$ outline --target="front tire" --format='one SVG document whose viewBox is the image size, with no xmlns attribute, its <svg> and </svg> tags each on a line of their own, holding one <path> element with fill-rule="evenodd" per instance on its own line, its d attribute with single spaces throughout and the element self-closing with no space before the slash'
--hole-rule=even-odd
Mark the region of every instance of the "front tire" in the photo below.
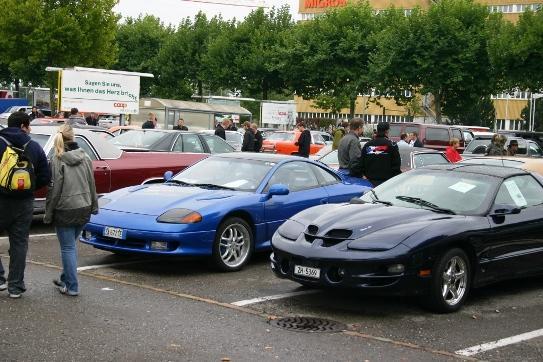
<svg viewBox="0 0 543 362">
<path fill-rule="evenodd" d="M 450 313 L 459 310 L 463 305 L 468 296 L 471 285 L 471 267 L 469 259 L 467 255 L 462 249 L 454 248 L 444 253 L 436 263 L 432 273 L 431 291 L 427 305 L 431 310 L 440 313 Z"/>
<path fill-rule="evenodd" d="M 216 267 L 220 270 L 229 272 L 233 271 L 237 271 L 243 268 L 251 258 L 254 247 L 253 242 L 253 236 L 252 229 L 246 221 L 237 217 L 232 217 L 224 221 L 219 227 L 217 231 L 213 247 L 213 261 Z"/>
</svg>

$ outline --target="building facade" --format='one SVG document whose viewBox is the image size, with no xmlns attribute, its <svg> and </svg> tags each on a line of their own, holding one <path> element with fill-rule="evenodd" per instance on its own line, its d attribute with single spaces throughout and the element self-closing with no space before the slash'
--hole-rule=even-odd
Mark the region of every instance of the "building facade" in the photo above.
<svg viewBox="0 0 543 362">
<path fill-rule="evenodd" d="M 395 122 L 415 121 L 420 122 L 434 122 L 431 110 L 428 106 L 426 96 L 421 96 L 421 106 L 418 111 L 414 112 L 405 107 L 398 105 L 391 99 L 379 99 L 379 102 L 374 102 L 370 94 L 365 96 L 359 96 L 356 103 L 355 116 L 362 117 L 365 121 L 373 123 L 382 121 Z M 493 95 L 492 98 L 496 112 L 496 129 L 518 130 L 525 126 L 521 118 L 521 112 L 527 105 L 531 97 L 530 92 L 516 92 Z M 504 19 L 514 22 L 518 21 L 520 14 L 528 10 L 537 10 L 543 6 L 543 0 L 474 0 L 489 7 L 490 12 L 497 13 L 503 13 Z M 302 21 L 312 20 L 317 16 L 331 9 L 346 6 L 349 0 L 299 0 L 299 13 Z M 409 15 L 415 7 L 426 9 L 436 0 L 369 0 L 370 6 L 377 12 L 393 7 L 404 9 L 405 14 Z M 344 109 L 338 114 L 333 115 L 326 111 L 316 108 L 311 101 L 299 97 L 295 98 L 297 105 L 297 113 L 300 118 L 327 118 L 346 119 L 349 115 L 349 109 Z"/>
</svg>

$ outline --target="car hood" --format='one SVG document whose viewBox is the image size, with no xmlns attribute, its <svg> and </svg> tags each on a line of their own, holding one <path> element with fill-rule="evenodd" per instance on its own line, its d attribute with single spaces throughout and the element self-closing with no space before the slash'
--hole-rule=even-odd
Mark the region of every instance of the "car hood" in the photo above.
<svg viewBox="0 0 543 362">
<path fill-rule="evenodd" d="M 465 218 L 461 216 L 441 214 L 429 210 L 372 204 L 343 204 L 341 205 L 312 208 L 295 220 L 302 222 L 307 227 L 306 231 L 320 237 L 338 238 L 347 240 L 347 249 L 364 250 L 389 250 L 423 229 L 440 220 L 448 220 L 454 218 Z"/>
<path fill-rule="evenodd" d="M 159 184 L 161 185 L 144 185 L 132 187 L 104 196 L 106 199 L 110 199 L 110 202 L 101 207 L 101 209 L 130 213 L 158 216 L 171 209 L 180 208 L 185 208 L 193 210 L 197 210 L 212 203 L 221 202 L 226 199 L 246 193 L 241 191 L 219 190 L 213 190 L 196 187 L 190 187 L 174 185 Z"/>
</svg>

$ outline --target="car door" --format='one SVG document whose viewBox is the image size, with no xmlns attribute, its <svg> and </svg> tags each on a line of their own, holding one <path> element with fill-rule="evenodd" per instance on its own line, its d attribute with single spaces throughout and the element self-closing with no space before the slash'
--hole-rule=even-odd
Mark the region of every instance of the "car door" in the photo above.
<svg viewBox="0 0 543 362">
<path fill-rule="evenodd" d="M 111 191 L 111 170 L 107 162 L 99 159 L 95 151 L 88 141 L 84 138 L 80 136 L 76 136 L 75 140 L 79 147 L 85 151 L 92 161 L 95 180 L 96 191 L 98 194 L 102 194 L 107 193 Z"/>
<path fill-rule="evenodd" d="M 342 180 L 338 176 L 319 166 L 311 164 L 310 166 L 317 176 L 318 180 L 320 184 L 326 191 L 328 195 L 328 203 L 336 203 L 347 202 L 352 198 L 361 196 L 363 192 L 355 192 L 353 188 L 352 193 L 347 193 L 347 186 L 343 184 Z"/>
<path fill-rule="evenodd" d="M 489 217 L 488 217 L 491 227 L 490 237 L 481 258 L 487 262 L 486 272 L 494 274 L 498 277 L 510 277 L 543 270 L 543 187 L 532 175 L 518 175 L 504 180 L 498 192 Z M 518 213 L 499 216 L 493 215 L 497 210 L 517 208 Z"/>
<path fill-rule="evenodd" d="M 173 148 L 173 152 L 182 152 L 201 153 L 205 153 L 204 148 L 197 134 L 186 133 L 179 136 L 176 141 Z"/>
<path fill-rule="evenodd" d="M 311 163 L 303 161 L 294 161 L 283 164 L 277 168 L 269 180 L 264 190 L 265 193 L 274 184 L 285 184 L 289 189 L 289 194 L 282 196 L 274 196 L 267 200 L 264 205 L 267 228 L 267 240 L 269 240 L 278 227 L 287 219 L 297 213 L 310 207 L 328 202 L 328 195 L 325 189 L 321 187 L 315 174 L 311 169 Z"/>
</svg>

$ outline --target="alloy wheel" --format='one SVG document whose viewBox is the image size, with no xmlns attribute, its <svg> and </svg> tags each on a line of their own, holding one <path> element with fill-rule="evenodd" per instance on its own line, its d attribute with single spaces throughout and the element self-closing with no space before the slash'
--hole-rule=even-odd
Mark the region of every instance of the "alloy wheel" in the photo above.
<svg viewBox="0 0 543 362">
<path fill-rule="evenodd" d="M 233 223 L 226 227 L 220 237 L 219 244 L 219 253 L 223 263 L 230 268 L 236 268 L 243 264 L 247 258 L 250 250 L 250 239 L 251 237 L 249 232 L 244 225 L 237 223 Z"/>
<path fill-rule="evenodd" d="M 453 256 L 447 263 L 444 271 L 442 275 L 442 286 L 441 291 L 444 302 L 453 307 L 461 301 L 467 289 L 467 266 L 465 261 L 460 256 Z"/>
</svg>

